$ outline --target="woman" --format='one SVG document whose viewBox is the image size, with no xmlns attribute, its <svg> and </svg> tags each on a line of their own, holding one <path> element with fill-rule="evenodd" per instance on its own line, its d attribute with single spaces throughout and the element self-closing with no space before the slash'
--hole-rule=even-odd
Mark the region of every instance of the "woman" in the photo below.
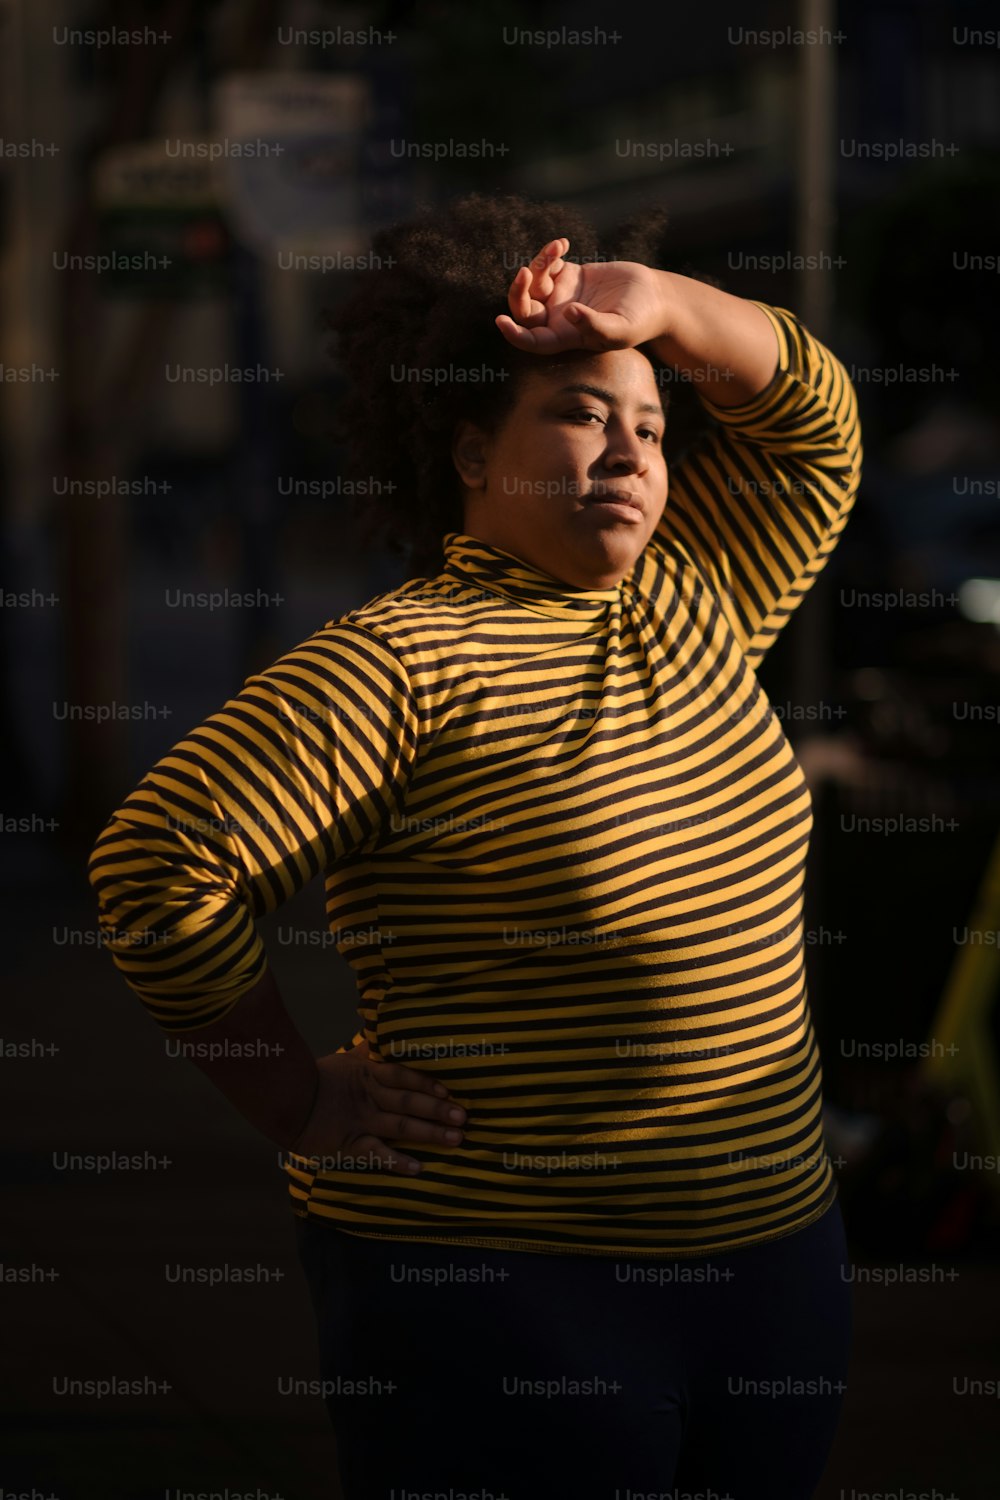
<svg viewBox="0 0 1000 1500">
<path fill-rule="evenodd" d="M 787 312 L 654 267 L 655 216 L 607 245 L 560 206 L 475 196 L 375 237 L 372 271 L 337 316 L 356 471 L 383 486 L 383 524 L 410 549 L 409 580 L 323 628 L 260 675 L 157 764 L 107 824 L 89 869 L 115 961 L 163 1029 L 224 1043 L 198 1065 L 283 1152 L 302 1259 L 317 1314 L 324 1385 L 347 1500 L 416 1490 L 600 1497 L 665 1490 L 775 1500 L 812 1496 L 830 1447 L 844 1391 L 851 1326 L 843 1228 L 821 1126 L 821 1069 L 803 980 L 802 879 L 812 817 L 807 785 L 754 671 L 833 550 L 858 489 L 861 453 L 854 393 L 840 363 Z M 283 1008 L 253 923 L 324 871 L 330 924 L 358 980 L 362 1029 L 338 1052 L 314 1060 Z M 668 474 L 663 448 L 669 380 L 690 379 L 713 426 Z"/>
</svg>

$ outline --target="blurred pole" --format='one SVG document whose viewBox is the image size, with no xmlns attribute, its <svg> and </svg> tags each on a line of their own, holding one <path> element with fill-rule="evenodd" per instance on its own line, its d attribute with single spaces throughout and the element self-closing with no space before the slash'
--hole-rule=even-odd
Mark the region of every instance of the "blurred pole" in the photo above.
<svg viewBox="0 0 1000 1500">
<path fill-rule="evenodd" d="M 795 198 L 796 224 L 796 255 L 803 257 L 797 290 L 799 315 L 810 331 L 825 342 L 830 333 L 833 297 L 831 264 L 836 213 L 835 199 L 836 55 L 834 43 L 803 44 L 799 83 L 799 122 Z M 799 26 L 803 30 L 829 36 L 837 28 L 835 0 L 800 0 Z M 816 269 L 805 269 L 812 260 Z"/>
<path fill-rule="evenodd" d="M 832 336 L 834 227 L 835 217 L 836 44 L 823 41 L 801 47 L 795 187 L 795 255 L 800 257 L 795 311 L 809 331 L 826 343 Z M 795 629 L 792 668 L 794 701 L 801 704 L 825 703 L 829 676 L 830 612 L 824 577 L 819 578 L 804 602 Z M 836 28 L 835 0 L 800 0 L 799 23 L 800 29 L 829 36 Z"/>
<path fill-rule="evenodd" d="M 832 337 L 834 228 L 835 222 L 836 43 L 823 40 L 801 45 L 795 173 L 795 252 L 798 266 L 795 311 L 807 329 L 825 343 Z M 801 606 L 792 634 L 791 671 L 792 701 L 803 706 L 829 702 L 832 607 L 827 576 L 821 575 Z M 830 926 L 825 877 L 826 855 L 823 814 L 833 789 L 828 787 L 817 797 L 807 884 L 806 921 Z M 799 0 L 798 26 L 804 31 L 828 38 L 837 28 L 835 0 Z M 824 1011 L 823 964 L 815 960 L 807 965 L 810 1001 L 821 1035 Z M 820 734 L 828 721 L 819 718 Z"/>
<path fill-rule="evenodd" d="M 84 269 L 63 274 L 56 294 L 60 349 L 64 367 L 57 451 L 60 473 L 87 486 L 55 510 L 60 556 L 60 592 L 65 602 L 65 698 L 89 711 L 123 703 L 128 695 L 129 517 L 123 495 L 93 493 L 93 487 L 112 478 L 123 478 L 143 440 L 145 419 L 140 403 L 149 397 L 149 364 L 141 355 L 170 311 L 137 301 L 123 339 L 124 360 L 106 355 L 111 320 L 95 277 Z M 101 89 L 94 107 L 96 121 L 87 143 L 86 158 L 76 163 L 73 180 L 76 196 L 67 196 L 59 240 L 71 255 L 95 255 L 101 243 L 93 168 L 107 148 L 147 137 L 164 92 L 191 61 L 189 53 L 199 20 L 195 0 L 165 0 L 156 19 L 170 39 L 169 45 L 135 48 L 112 82 Z M 67 843 L 86 849 L 127 789 L 128 747 L 127 718 L 70 720 L 63 740 L 66 772 L 61 821 Z M 91 101 L 73 84 L 65 118 L 73 121 Z M 131 369 L 145 374 L 146 386 L 128 377 Z"/>
<path fill-rule="evenodd" d="M 0 167 L 5 222 L 0 227 L 0 302 L 3 318 L 0 358 L 5 366 L 44 369 L 47 378 L 4 382 L 0 399 L 0 448 L 2 452 L 2 492 L 0 498 L 5 588 L 56 587 L 56 568 L 47 569 L 45 532 L 52 492 L 52 445 L 60 398 L 56 365 L 58 349 L 52 282 L 51 248 L 55 241 L 70 163 L 65 49 L 54 48 L 47 39 L 44 10 L 16 0 L 3 10 L 0 55 L 0 139 L 49 143 L 58 149 L 43 159 L 5 158 Z M 6 806 L 47 812 L 51 800 L 39 747 L 52 733 L 41 714 L 49 713 L 55 678 L 51 650 L 60 637 L 65 601 L 34 615 L 30 625 L 12 617 L 25 611 L 3 611 L 0 691 L 8 712 L 0 755 Z M 24 668 L 24 653 L 33 656 L 28 673 Z"/>
</svg>

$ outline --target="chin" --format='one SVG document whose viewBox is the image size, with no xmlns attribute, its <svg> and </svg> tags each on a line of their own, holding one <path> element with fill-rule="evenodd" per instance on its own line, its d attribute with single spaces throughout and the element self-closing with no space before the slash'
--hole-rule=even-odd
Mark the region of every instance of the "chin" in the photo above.
<svg viewBox="0 0 1000 1500">
<path fill-rule="evenodd" d="M 608 571 L 615 568 L 627 569 L 634 565 L 646 545 L 646 538 L 638 539 L 632 534 L 626 536 L 617 532 L 603 532 L 595 537 L 595 550 L 598 555 L 606 559 L 606 566 Z"/>
</svg>

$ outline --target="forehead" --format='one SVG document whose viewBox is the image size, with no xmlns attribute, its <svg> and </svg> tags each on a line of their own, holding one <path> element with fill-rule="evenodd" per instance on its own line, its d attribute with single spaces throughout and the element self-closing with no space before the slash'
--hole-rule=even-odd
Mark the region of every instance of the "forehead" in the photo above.
<svg viewBox="0 0 1000 1500">
<path fill-rule="evenodd" d="M 558 354 L 537 356 L 533 365 L 526 368 L 522 378 L 520 395 L 522 399 L 546 399 L 572 387 L 587 386 L 594 392 L 603 391 L 617 404 L 652 408 L 665 413 L 666 405 L 653 366 L 647 357 L 634 347 L 595 354 L 566 351 Z"/>
</svg>

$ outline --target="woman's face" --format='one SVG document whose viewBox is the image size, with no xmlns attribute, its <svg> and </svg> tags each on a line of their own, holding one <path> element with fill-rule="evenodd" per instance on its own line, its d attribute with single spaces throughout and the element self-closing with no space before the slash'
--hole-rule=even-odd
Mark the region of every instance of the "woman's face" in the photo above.
<svg viewBox="0 0 1000 1500">
<path fill-rule="evenodd" d="M 635 564 L 662 514 L 667 496 L 667 469 L 662 447 L 666 419 L 652 364 L 635 348 L 588 355 L 538 356 L 537 365 L 523 374 L 514 405 L 493 435 L 465 421 L 457 427 L 452 455 L 463 484 L 464 532 L 511 553 L 574 588 L 614 588 Z M 628 502 L 623 513 L 611 504 L 615 497 Z"/>
</svg>

